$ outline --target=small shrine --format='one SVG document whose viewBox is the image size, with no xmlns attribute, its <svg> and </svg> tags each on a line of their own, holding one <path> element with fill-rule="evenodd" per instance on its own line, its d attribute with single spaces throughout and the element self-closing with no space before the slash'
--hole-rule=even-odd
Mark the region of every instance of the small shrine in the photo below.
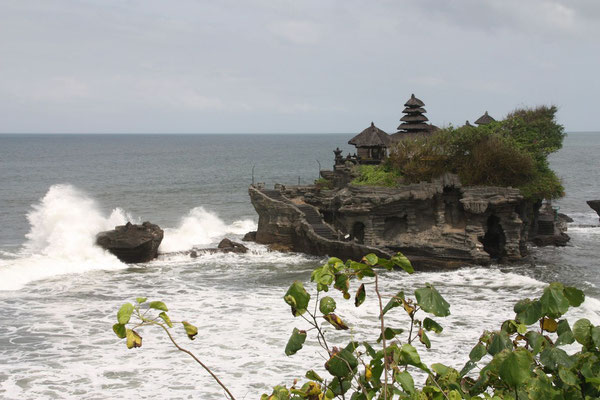
<svg viewBox="0 0 600 400">
<path fill-rule="evenodd" d="M 377 127 L 371 121 L 371 125 L 353 138 L 347 142 L 357 148 L 357 159 L 359 164 L 378 164 L 386 158 L 387 154 L 387 149 L 390 147 L 391 141 L 390 135 Z"/>
<path fill-rule="evenodd" d="M 483 115 L 475 121 L 475 124 L 480 125 L 486 125 L 496 121 L 495 119 L 488 114 L 488 111 L 485 111 L 484 115 Z"/>
</svg>

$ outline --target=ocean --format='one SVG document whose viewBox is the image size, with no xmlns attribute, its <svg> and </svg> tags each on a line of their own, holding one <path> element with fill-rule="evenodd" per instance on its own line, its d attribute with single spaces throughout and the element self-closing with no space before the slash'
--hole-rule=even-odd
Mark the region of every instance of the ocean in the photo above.
<svg viewBox="0 0 600 400">
<path fill-rule="evenodd" d="M 254 182 L 308 184 L 317 179 L 319 168 L 332 168 L 334 148 L 355 152 L 347 143 L 352 134 L 270 135 L 0 135 L 0 375 L 0 399 L 104 399 L 117 397 L 147 399 L 222 399 L 222 392 L 209 376 L 186 355 L 175 350 L 158 329 L 142 328 L 143 348 L 128 350 L 111 330 L 119 306 L 140 296 L 166 302 L 172 319 L 187 320 L 200 328 L 197 339 L 190 343 L 181 327 L 176 329 L 180 342 L 214 370 L 238 398 L 256 398 L 278 383 L 290 385 L 308 369 L 324 370 L 315 339 L 309 336 L 304 349 L 290 358 L 283 350 L 293 327 L 306 328 L 304 321 L 293 318 L 282 297 L 293 280 L 309 281 L 311 271 L 325 259 L 301 254 L 269 252 L 265 246 L 249 243 L 249 254 L 202 254 L 193 260 L 184 252 L 194 247 L 214 247 L 224 236 L 238 241 L 246 232 L 256 229 L 257 217 L 247 196 L 247 186 Z M 600 227 L 598 217 L 584 201 L 600 198 L 599 160 L 600 132 L 568 134 L 562 150 L 550 156 L 550 164 L 563 180 L 567 195 L 555 204 L 575 221 L 569 225 L 570 244 L 563 248 L 533 248 L 529 262 L 407 274 L 397 271 L 384 273 L 382 292 L 389 297 L 401 289 L 409 293 L 429 281 L 451 304 L 451 316 L 438 320 L 446 329 L 439 335 L 431 334 L 432 350 L 419 350 L 425 362 L 444 362 L 459 369 L 467 361 L 469 352 L 484 329 L 498 329 L 502 321 L 513 317 L 512 305 L 522 298 L 539 296 L 547 282 L 558 281 L 584 289 L 587 297 L 583 306 L 568 315 L 572 321 L 583 316 L 600 324 Z M 94 245 L 95 233 L 129 221 L 140 222 L 149 220 L 166 230 L 159 258 L 146 264 L 126 265 Z M 338 301 L 338 312 L 353 328 L 347 332 L 329 332 L 333 344 L 370 338 L 377 334 L 377 307 L 373 293 L 367 293 L 367 301 L 359 308 Z M 399 327 L 407 322 L 402 313 L 390 314 L 389 325 Z"/>
</svg>

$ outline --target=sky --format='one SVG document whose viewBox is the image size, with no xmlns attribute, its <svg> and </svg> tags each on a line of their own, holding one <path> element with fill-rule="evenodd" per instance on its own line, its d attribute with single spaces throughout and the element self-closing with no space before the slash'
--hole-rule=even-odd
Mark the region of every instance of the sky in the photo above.
<svg viewBox="0 0 600 400">
<path fill-rule="evenodd" d="M 478 118 L 486 111 L 498 120 L 517 107 L 553 104 L 559 107 L 558 120 L 569 131 L 600 131 L 596 110 L 600 110 L 600 1 L 596 0 L 257 0 L 176 0 L 0 0 L 0 133 L 359 133 L 372 122 L 389 133 L 396 132 L 403 105 L 413 93 L 425 103 L 429 120 L 437 126 L 460 125 Z"/>
</svg>

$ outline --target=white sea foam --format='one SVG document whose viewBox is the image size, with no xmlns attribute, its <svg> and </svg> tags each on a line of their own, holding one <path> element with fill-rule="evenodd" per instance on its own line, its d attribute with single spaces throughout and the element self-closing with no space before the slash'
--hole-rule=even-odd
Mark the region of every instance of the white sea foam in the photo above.
<svg viewBox="0 0 600 400">
<path fill-rule="evenodd" d="M 117 208 L 107 218 L 102 215 L 93 200 L 71 185 L 53 185 L 46 194 L 27 216 L 31 228 L 26 235 L 27 240 L 16 259 L 0 260 L 0 290 L 17 290 L 29 282 L 60 274 L 77 273 L 98 269 L 116 269 L 126 267 L 117 258 L 95 245 L 95 235 L 101 231 L 111 229 L 115 226 L 126 222 L 129 218 L 122 210 Z"/>
<path fill-rule="evenodd" d="M 159 249 L 160 253 L 165 253 L 189 250 L 193 247 L 211 244 L 217 239 L 229 234 L 240 235 L 252 230 L 256 229 L 256 224 L 251 219 L 234 221 L 231 225 L 227 224 L 214 213 L 208 211 L 201 207 L 195 207 L 183 218 L 177 228 L 166 228 L 164 231 L 164 237 Z"/>
<path fill-rule="evenodd" d="M 26 241 L 20 251 L 15 253 L 0 254 L 0 290 L 18 290 L 29 282 L 62 274 L 77 273 L 100 269 L 117 269 L 126 268 L 126 264 L 122 263 L 114 256 L 95 245 L 95 235 L 99 232 L 112 229 L 129 221 L 137 222 L 135 218 L 119 208 L 115 208 L 107 218 L 100 212 L 94 200 L 71 185 L 52 185 L 38 204 L 33 205 L 27 217 L 31 228 L 26 235 Z M 239 235 L 255 229 L 257 225 L 251 220 L 239 220 L 228 225 L 215 214 L 208 211 L 201 207 L 195 207 L 183 218 L 177 228 L 166 228 L 164 238 L 159 250 L 164 253 L 188 250 L 195 246 L 208 245 L 228 234 Z"/>
</svg>

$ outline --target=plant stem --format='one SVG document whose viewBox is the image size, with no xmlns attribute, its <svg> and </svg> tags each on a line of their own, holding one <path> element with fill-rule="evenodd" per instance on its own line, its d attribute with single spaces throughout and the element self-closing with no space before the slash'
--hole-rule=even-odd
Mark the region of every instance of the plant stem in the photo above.
<svg viewBox="0 0 600 400">
<path fill-rule="evenodd" d="M 178 350 L 183 352 L 189 355 L 209 373 L 213 378 L 225 391 L 228 395 L 231 400 L 235 400 L 235 398 L 228 389 L 212 371 L 190 351 L 186 349 L 181 347 L 174 339 L 167 328 L 163 324 L 156 322 L 152 323 L 161 327 L 166 333 L 173 344 Z"/>
<path fill-rule="evenodd" d="M 386 349 L 387 345 L 386 344 L 385 331 L 383 311 L 383 307 L 381 295 L 379 291 L 378 282 L 378 273 L 374 271 L 375 277 L 375 291 L 378 298 L 380 313 L 381 316 L 380 321 L 380 328 L 382 337 L 384 361 L 384 399 L 388 399 L 388 364 L 386 358 Z"/>
</svg>

